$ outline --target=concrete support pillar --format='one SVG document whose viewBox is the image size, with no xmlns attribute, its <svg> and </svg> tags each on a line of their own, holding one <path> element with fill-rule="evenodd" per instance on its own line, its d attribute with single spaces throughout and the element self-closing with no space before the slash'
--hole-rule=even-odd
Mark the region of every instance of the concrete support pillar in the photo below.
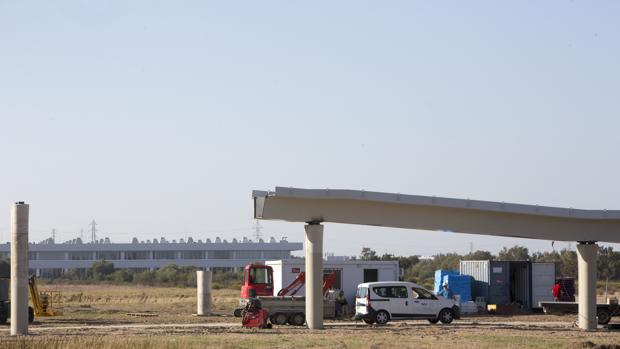
<svg viewBox="0 0 620 349">
<path fill-rule="evenodd" d="M 11 281 L 11 308 L 10 331 L 10 335 L 26 335 L 28 332 L 28 299 L 29 295 L 28 282 L 29 261 L 28 258 L 28 237 L 29 205 L 19 202 L 13 205 L 11 209 Z"/>
<path fill-rule="evenodd" d="M 310 223 L 305 226 L 306 237 L 305 242 L 305 263 L 306 283 L 305 287 L 306 311 L 306 321 L 309 329 L 323 329 L 323 313 L 324 309 L 322 288 L 323 284 L 323 233 L 324 229 L 323 225 Z"/>
<path fill-rule="evenodd" d="M 210 314 L 211 310 L 212 300 L 211 292 L 212 278 L 212 271 L 208 270 L 197 270 L 197 315 L 202 316 Z"/>
<path fill-rule="evenodd" d="M 597 273 L 597 261 L 598 245 L 594 242 L 581 242 L 577 245 L 578 265 L 578 325 L 580 329 L 587 330 L 595 330 L 597 326 L 596 287 Z"/>
</svg>

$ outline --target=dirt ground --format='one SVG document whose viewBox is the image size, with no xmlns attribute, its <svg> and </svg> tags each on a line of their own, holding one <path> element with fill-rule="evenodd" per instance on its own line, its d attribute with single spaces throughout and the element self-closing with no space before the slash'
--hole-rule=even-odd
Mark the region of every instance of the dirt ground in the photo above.
<svg viewBox="0 0 620 349">
<path fill-rule="evenodd" d="M 325 330 L 311 331 L 301 327 L 279 326 L 266 330 L 241 328 L 239 319 L 230 316 L 238 300 L 238 290 L 213 290 L 215 316 L 200 317 L 192 316 L 195 311 L 195 289 L 125 286 L 67 285 L 53 287 L 62 293 L 62 316 L 36 319 L 29 329 L 31 335 L 27 337 L 8 337 L 9 326 L 0 327 L 0 348 L 204 348 L 252 348 L 259 347 L 282 348 L 307 348 L 311 347 L 334 348 L 429 348 L 440 347 L 463 348 L 620 348 L 620 333 L 602 329 L 591 332 L 583 332 L 574 327 L 575 316 L 531 315 L 501 316 L 468 316 L 449 325 L 432 325 L 425 321 L 396 321 L 384 326 L 371 326 L 355 321 L 326 321 Z"/>
</svg>

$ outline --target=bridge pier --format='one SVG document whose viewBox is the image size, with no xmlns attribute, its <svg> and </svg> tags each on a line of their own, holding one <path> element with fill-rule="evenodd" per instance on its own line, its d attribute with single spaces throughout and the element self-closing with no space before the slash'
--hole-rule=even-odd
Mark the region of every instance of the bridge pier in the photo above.
<svg viewBox="0 0 620 349">
<path fill-rule="evenodd" d="M 323 236 L 324 226 L 319 223 L 311 222 L 305 225 L 305 270 L 306 276 L 305 295 L 306 305 L 305 303 L 306 322 L 309 329 L 323 329 L 323 313 L 324 309 L 322 288 L 323 282 Z"/>
<path fill-rule="evenodd" d="M 596 296 L 597 264 L 598 245 L 592 241 L 580 241 L 577 246 L 578 264 L 578 325 L 580 329 L 587 330 L 597 330 L 597 305 Z"/>
<path fill-rule="evenodd" d="M 11 295 L 10 326 L 10 335 L 28 335 L 28 299 L 29 295 L 28 282 L 29 261 L 28 257 L 29 209 L 29 205 L 22 202 L 17 202 L 11 208 L 11 240 L 10 291 Z"/>
</svg>

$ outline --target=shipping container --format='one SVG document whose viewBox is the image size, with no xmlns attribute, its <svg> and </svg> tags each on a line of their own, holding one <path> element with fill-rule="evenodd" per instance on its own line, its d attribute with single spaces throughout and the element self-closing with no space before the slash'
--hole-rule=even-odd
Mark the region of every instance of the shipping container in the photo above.
<svg viewBox="0 0 620 349">
<path fill-rule="evenodd" d="M 460 266 L 460 274 L 465 275 L 469 275 L 473 277 L 472 288 L 472 296 L 475 300 L 475 297 L 484 297 L 485 301 L 488 301 L 489 297 L 488 291 L 489 293 L 490 270 L 489 272 L 490 265 L 490 261 L 486 261 L 461 261 Z"/>
<path fill-rule="evenodd" d="M 485 260 L 481 261 L 460 261 L 460 274 L 469 275 L 474 278 L 472 289 L 472 298 L 483 297 L 488 304 L 501 304 L 520 303 L 525 309 L 538 308 L 538 302 L 548 299 L 551 295 L 551 291 L 555 277 L 555 265 L 551 263 L 532 263 L 528 261 L 493 261 Z"/>
</svg>

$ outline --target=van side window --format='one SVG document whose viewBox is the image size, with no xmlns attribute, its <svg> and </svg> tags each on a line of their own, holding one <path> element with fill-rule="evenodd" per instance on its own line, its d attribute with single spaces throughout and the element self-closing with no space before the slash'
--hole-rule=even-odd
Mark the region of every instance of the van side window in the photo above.
<svg viewBox="0 0 620 349">
<path fill-rule="evenodd" d="M 407 288 L 404 286 L 383 286 L 381 287 L 374 287 L 373 292 L 377 295 L 381 297 L 388 298 L 408 298 Z"/>
<path fill-rule="evenodd" d="M 418 299 L 437 299 L 433 294 L 426 290 L 421 288 L 413 287 L 412 288 L 413 298 Z"/>
</svg>

